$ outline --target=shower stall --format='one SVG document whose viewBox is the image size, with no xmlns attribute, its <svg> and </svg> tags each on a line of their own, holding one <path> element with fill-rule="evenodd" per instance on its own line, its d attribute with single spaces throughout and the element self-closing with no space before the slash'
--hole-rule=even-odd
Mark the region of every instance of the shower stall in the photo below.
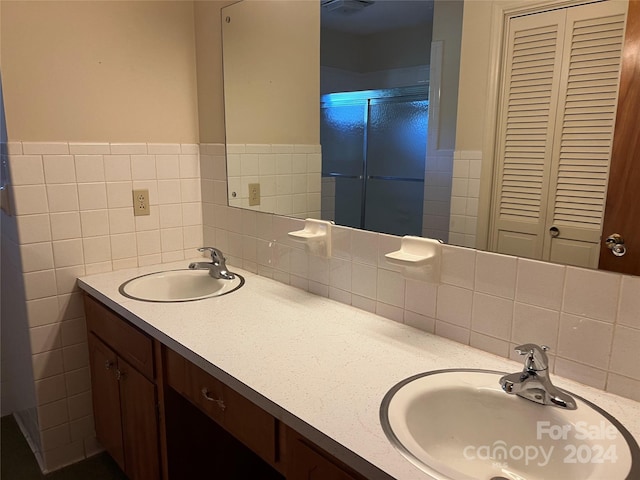
<svg viewBox="0 0 640 480">
<path fill-rule="evenodd" d="M 321 97 L 321 127 L 320 138 L 323 155 L 323 201 L 329 200 L 335 208 L 323 209 L 337 224 L 384 233 L 398 235 L 421 235 L 424 193 L 425 165 L 427 146 L 428 103 L 428 88 L 424 86 L 326 94 Z M 325 186 L 334 196 L 328 199 L 324 192 Z"/>
</svg>

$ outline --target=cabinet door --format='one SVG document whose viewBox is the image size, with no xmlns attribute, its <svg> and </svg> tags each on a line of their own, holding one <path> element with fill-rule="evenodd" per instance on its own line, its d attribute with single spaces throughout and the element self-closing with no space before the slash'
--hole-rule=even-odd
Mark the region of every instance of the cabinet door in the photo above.
<svg viewBox="0 0 640 480">
<path fill-rule="evenodd" d="M 316 451 L 299 439 L 296 439 L 291 443 L 290 462 L 287 473 L 287 480 L 359 480 L 362 478 L 350 474 L 332 461 Z"/>
<path fill-rule="evenodd" d="M 115 375 L 117 367 L 117 355 L 99 340 L 94 334 L 89 333 L 88 340 L 92 381 L 92 393 L 94 413 L 96 436 L 103 446 L 121 468 L 125 470 L 125 461 L 122 437 L 121 415 L 119 385 Z"/>
<path fill-rule="evenodd" d="M 119 357 L 117 375 L 120 385 L 120 394 L 125 465 L 125 472 L 130 480 L 156 480 L 160 478 L 159 438 L 156 390 L 155 385 L 133 368 L 125 361 Z"/>
</svg>

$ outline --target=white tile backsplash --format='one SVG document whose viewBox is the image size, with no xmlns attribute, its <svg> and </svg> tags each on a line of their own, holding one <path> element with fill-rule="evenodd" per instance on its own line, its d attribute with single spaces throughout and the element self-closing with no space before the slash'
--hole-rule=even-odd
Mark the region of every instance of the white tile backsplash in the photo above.
<svg viewBox="0 0 640 480">
<path fill-rule="evenodd" d="M 155 155 L 131 155 L 131 170 L 132 180 L 145 180 L 156 179 L 156 162 Z"/>
<path fill-rule="evenodd" d="M 80 183 L 101 182 L 105 182 L 105 173 L 103 157 L 102 155 L 75 155 L 76 180 Z"/>
<path fill-rule="evenodd" d="M 48 207 L 48 212 L 60 212 L 79 211 L 79 205 L 77 183 L 68 183 L 66 184 L 47 184 L 46 189 L 47 193 Z"/>
<path fill-rule="evenodd" d="M 573 267 L 567 267 L 566 280 L 564 295 L 563 311 L 577 315 L 581 315 L 611 323 L 615 320 L 617 310 L 621 276 L 607 272 L 595 270 L 589 270 Z"/>
<path fill-rule="evenodd" d="M 14 193 L 27 308 L 25 321 L 32 331 L 32 362 L 36 381 L 53 379 L 40 385 L 41 397 L 49 399 L 48 408 L 40 411 L 42 437 L 51 448 L 44 457 L 56 463 L 95 445 L 90 408 L 88 362 L 81 298 L 75 287 L 75 276 L 186 258 L 205 242 L 220 247 L 236 266 L 385 317 L 508 358 L 515 344 L 527 342 L 549 344 L 556 373 L 635 399 L 640 399 L 640 379 L 632 367 L 640 338 L 640 282 L 637 278 L 544 263 L 444 245 L 441 282 L 434 284 L 405 279 L 400 270 L 384 261 L 384 254 L 399 247 L 400 238 L 336 226 L 332 259 L 309 256 L 301 245 L 288 239 L 287 232 L 303 228 L 299 219 L 228 207 L 224 145 L 71 143 L 14 142 L 9 164 L 14 178 Z M 241 185 L 242 155 L 258 155 L 245 161 L 245 171 L 270 174 L 273 190 L 261 179 L 263 205 L 285 205 L 293 212 L 293 194 L 300 194 L 303 177 L 307 188 L 318 189 L 315 180 L 304 177 L 319 170 L 321 157 L 318 146 L 242 146 L 229 146 L 230 158 L 237 154 L 237 172 L 232 161 L 228 172 L 238 174 L 238 189 Z M 456 152 L 453 164 L 443 157 L 443 167 L 455 171 L 453 190 L 466 198 L 456 200 L 462 222 L 459 235 L 467 240 L 474 236 L 477 186 L 481 156 L 478 152 Z M 149 188 L 152 208 L 150 216 L 132 217 L 132 187 Z M 320 195 L 307 192 L 306 205 L 320 204 Z M 59 399 L 62 377 L 67 393 Z M 451 191 L 439 186 L 444 199 Z M 67 414 L 74 405 L 74 420 Z M 306 158 L 305 171 L 298 161 Z"/>
<path fill-rule="evenodd" d="M 503 298 L 478 292 L 476 291 L 473 296 L 473 302 L 471 328 L 473 331 L 507 341 L 511 338 L 511 332 L 513 320 L 513 312 L 514 306 L 513 301 Z"/>
<path fill-rule="evenodd" d="M 640 295 L 637 293 L 640 292 L 640 277 L 622 276 L 619 308 L 618 313 L 618 321 L 620 324 L 635 328 L 640 330 Z"/>
<path fill-rule="evenodd" d="M 81 155 L 96 155 L 107 154 L 111 153 L 111 148 L 109 143 L 92 143 L 70 142 L 69 145 L 69 153 L 76 156 Z"/>
<path fill-rule="evenodd" d="M 518 261 L 518 266 L 516 290 L 516 300 L 520 302 L 552 309 L 559 310 L 562 305 L 566 267 L 562 265 L 548 263 L 527 259 L 520 258 Z"/>
<path fill-rule="evenodd" d="M 640 381 L 640 373 L 637 368 L 638 348 L 640 344 L 640 330 L 620 325 L 616 325 L 615 329 L 611 354 L 611 361 L 608 369 L 614 372 Z M 606 342 L 606 337 L 601 340 Z"/>
<path fill-rule="evenodd" d="M 513 324 L 511 336 L 511 341 L 518 344 L 533 343 L 550 347 L 551 351 L 556 351 L 558 337 L 560 317 L 559 311 L 516 302 L 514 307 Z"/>
<path fill-rule="evenodd" d="M 45 179 L 45 184 L 68 183 L 72 183 L 76 182 L 75 166 L 74 157 L 71 155 L 43 155 L 43 160 Z"/>
<path fill-rule="evenodd" d="M 127 181 L 132 179 L 131 168 L 131 159 L 130 155 L 114 154 L 104 156 L 105 180 L 109 182 Z"/>
<path fill-rule="evenodd" d="M 561 314 L 558 342 L 557 355 L 566 358 L 595 367 L 608 366 L 611 352 L 611 346 L 614 328 L 612 324 L 570 314 Z"/>
<path fill-rule="evenodd" d="M 21 221 L 18 225 L 18 235 L 20 243 L 24 244 L 50 241 L 52 238 L 52 229 L 53 225 L 50 221 L 49 215 L 45 214 L 37 214 L 35 215 L 25 215 L 21 217 Z M 79 231 L 79 223 L 78 225 L 78 233 Z"/>
<path fill-rule="evenodd" d="M 516 272 L 517 258 L 486 252 L 477 252 L 476 257 L 475 286 L 475 290 L 481 292 L 506 298 L 513 299 L 515 295 Z"/>
<path fill-rule="evenodd" d="M 13 207 L 16 215 L 23 215 L 47 213 L 49 212 L 49 208 L 47 192 L 45 185 L 22 185 L 22 186 L 13 186 Z"/>
<path fill-rule="evenodd" d="M 228 203 L 232 206 L 237 206 L 256 211 L 273 212 L 283 215 L 289 215 L 300 218 L 320 217 L 320 191 L 321 175 L 318 163 L 321 158 L 319 146 L 309 145 L 290 145 L 242 144 L 226 146 L 228 151 L 226 170 L 229 176 Z M 260 205 L 250 206 L 248 201 L 249 187 L 253 183 L 260 183 Z M 225 181 L 223 162 L 219 162 L 221 174 L 217 176 L 221 181 Z M 216 196 L 215 203 L 222 203 L 221 188 L 220 194 Z M 206 164 L 201 161 L 203 172 Z M 207 150 L 210 148 L 202 146 L 201 150 Z"/>
<path fill-rule="evenodd" d="M 449 285 L 440 285 L 438 289 L 437 306 L 437 319 L 469 329 L 471 325 L 472 305 L 473 291 Z"/>
<path fill-rule="evenodd" d="M 42 159 L 41 155 L 17 155 L 12 157 L 13 159 L 11 171 L 11 182 L 14 186 L 21 185 L 44 184 L 44 173 Z"/>
<path fill-rule="evenodd" d="M 473 289 L 474 285 L 475 271 L 475 258 L 476 254 L 475 250 L 447 245 L 443 245 L 442 250 L 441 282 L 469 289 Z"/>
<path fill-rule="evenodd" d="M 640 285 L 633 277 L 579 269 L 447 245 L 443 246 L 442 274 L 439 285 L 404 279 L 400 270 L 384 261 L 384 254 L 399 247 L 400 237 L 338 227 L 334 236 L 335 245 L 339 245 L 329 262 L 329 297 L 367 311 L 420 328 L 501 356 L 513 358 L 513 348 L 520 343 L 533 342 L 550 346 L 552 363 L 558 358 L 559 369 L 569 377 L 602 388 L 602 371 L 607 378 L 616 375 L 635 383 L 628 370 L 621 374 L 608 369 L 616 315 L 628 323 L 633 332 L 639 332 L 636 304 Z M 203 209 L 205 228 L 215 232 L 216 243 L 234 250 L 230 243 L 238 242 L 243 235 L 264 236 L 270 243 L 259 244 L 258 273 L 326 297 L 325 279 L 308 267 L 316 262 L 297 244 L 287 238 L 286 233 L 303 227 L 295 219 L 263 213 L 255 213 L 256 231 L 248 233 L 240 228 L 244 212 L 220 203 Z M 585 307 L 577 308 L 585 294 L 580 292 L 580 285 L 593 274 L 596 284 L 607 283 L 605 301 L 590 314 Z M 633 398 L 638 395 L 616 377 L 606 388 Z M 469 179 L 464 183 L 467 189 L 477 175 L 479 158 L 465 158 L 469 163 Z M 594 356 L 584 355 L 585 349 L 577 347 L 581 342 L 593 348 Z M 347 272 L 350 264 L 351 286 L 347 288 L 342 272 Z M 581 315 L 569 314 L 567 308 L 579 311 Z M 239 266 L 248 264 L 239 258 Z M 242 253 L 234 251 L 234 258 Z M 232 242 L 227 239 L 234 234 Z"/>
<path fill-rule="evenodd" d="M 109 235 L 109 210 L 105 209 L 101 210 L 89 210 L 80 212 L 80 218 L 82 234 L 82 237 L 91 237 Z"/>
<path fill-rule="evenodd" d="M 107 198 L 107 202 L 108 208 L 120 208 L 131 207 L 132 203 L 132 194 L 133 186 L 131 181 L 124 181 L 122 182 L 106 182 Z"/>
<path fill-rule="evenodd" d="M 104 181 L 99 183 L 80 183 L 77 185 L 78 191 L 79 209 L 82 211 L 88 210 L 105 209 L 107 208 L 107 195 Z"/>
<path fill-rule="evenodd" d="M 405 310 L 413 312 L 429 318 L 435 318 L 436 314 L 437 296 L 438 288 L 436 284 L 409 279 L 406 279 L 406 285 Z"/>
<path fill-rule="evenodd" d="M 54 155 L 69 154 L 69 144 L 66 142 L 22 142 L 22 148 L 23 154 L 27 155 L 32 154 L 45 154 Z"/>
<path fill-rule="evenodd" d="M 391 271 L 383 269 L 378 269 L 377 286 L 377 300 L 386 304 L 404 308 L 405 300 L 405 285 L 406 281 L 403 275 L 398 272 Z"/>
</svg>

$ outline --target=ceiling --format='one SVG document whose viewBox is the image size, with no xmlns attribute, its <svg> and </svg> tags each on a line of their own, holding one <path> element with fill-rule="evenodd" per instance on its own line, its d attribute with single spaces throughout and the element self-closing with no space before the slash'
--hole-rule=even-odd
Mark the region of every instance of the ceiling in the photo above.
<svg viewBox="0 0 640 480">
<path fill-rule="evenodd" d="M 377 0 L 373 1 L 351 0 L 333 0 L 331 5 L 324 6 L 327 0 L 322 0 L 321 16 L 322 22 L 322 27 L 354 34 L 365 35 L 383 31 L 420 25 L 433 22 L 433 0 Z M 366 3 L 370 5 L 362 6 Z"/>
</svg>

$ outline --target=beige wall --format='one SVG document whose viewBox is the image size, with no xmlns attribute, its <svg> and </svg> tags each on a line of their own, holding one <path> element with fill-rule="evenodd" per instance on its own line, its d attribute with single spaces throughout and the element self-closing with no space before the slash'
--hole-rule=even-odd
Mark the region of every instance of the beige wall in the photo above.
<svg viewBox="0 0 640 480">
<path fill-rule="evenodd" d="M 224 106 L 222 55 L 221 8 L 235 2 L 226 0 L 194 1 L 194 15 L 196 46 L 196 59 L 198 88 L 199 137 L 201 143 L 225 143 Z"/>
<path fill-rule="evenodd" d="M 482 150 L 483 134 L 483 126 L 485 115 L 489 72 L 490 50 L 491 16 L 494 1 L 475 0 L 465 2 L 464 10 L 462 43 L 460 57 L 460 66 L 456 150 Z"/>
<path fill-rule="evenodd" d="M 198 126 L 193 1 L 152 1 L 100 2 L 54 1 L 34 2 L 2 0 L 1 5 L 1 53 L 4 94 L 9 140 L 50 141 L 60 140 L 114 142 L 175 142 L 194 143 L 198 141 Z"/>
<path fill-rule="evenodd" d="M 318 2 L 269 0 L 237 3 L 225 9 L 224 15 L 232 17 L 230 23 L 223 23 L 224 39 L 224 75 L 225 87 L 227 144 L 261 143 L 266 144 L 319 144 L 319 70 L 320 6 Z"/>
</svg>

